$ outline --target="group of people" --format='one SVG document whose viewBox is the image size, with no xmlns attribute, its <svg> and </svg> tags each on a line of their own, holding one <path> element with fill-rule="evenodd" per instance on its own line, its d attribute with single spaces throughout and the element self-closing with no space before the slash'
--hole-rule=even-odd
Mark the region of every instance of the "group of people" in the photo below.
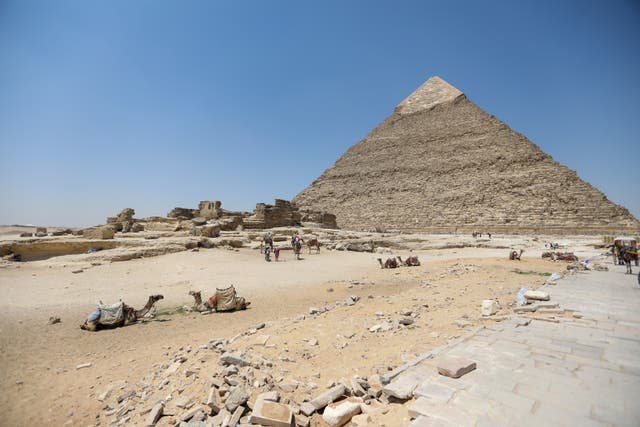
<svg viewBox="0 0 640 427">
<path fill-rule="evenodd" d="M 263 237 L 263 246 L 262 250 L 265 256 L 265 261 L 270 262 L 271 260 L 271 252 L 273 252 L 276 263 L 279 260 L 280 248 L 274 247 L 273 240 L 273 236 L 270 230 Z M 292 235 L 291 241 L 291 245 L 298 260 L 301 259 L 300 255 L 304 240 L 297 231 Z"/>
</svg>

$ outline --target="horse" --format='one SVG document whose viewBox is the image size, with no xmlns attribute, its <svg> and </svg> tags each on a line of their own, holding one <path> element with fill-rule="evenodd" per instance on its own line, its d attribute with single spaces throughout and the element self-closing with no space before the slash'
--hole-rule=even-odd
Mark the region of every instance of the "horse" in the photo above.
<svg viewBox="0 0 640 427">
<path fill-rule="evenodd" d="M 320 242 L 315 238 L 311 239 L 310 239 L 307 244 L 309 252 L 309 255 L 311 252 L 311 250 L 314 246 L 316 249 L 316 253 L 319 254 L 320 252 Z"/>
<path fill-rule="evenodd" d="M 626 267 L 626 274 L 632 274 L 632 270 L 631 261 L 633 260 L 637 260 L 638 256 L 637 251 L 632 251 L 631 249 L 627 248 L 622 248 L 619 254 L 619 259 L 623 260 Z"/>
</svg>

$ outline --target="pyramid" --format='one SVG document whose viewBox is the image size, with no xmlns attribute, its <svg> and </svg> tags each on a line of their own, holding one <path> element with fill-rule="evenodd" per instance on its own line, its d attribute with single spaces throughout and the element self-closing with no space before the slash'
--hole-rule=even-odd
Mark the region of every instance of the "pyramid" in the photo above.
<svg viewBox="0 0 640 427">
<path fill-rule="evenodd" d="M 640 223 L 624 208 L 609 201 L 604 194 L 578 177 L 576 173 L 555 161 L 526 138 L 474 104 L 459 90 L 438 77 L 432 77 L 396 107 L 393 113 L 359 142 L 351 147 L 323 174 L 293 199 L 299 208 L 328 211 L 336 215 L 339 228 L 356 230 L 382 230 L 439 233 L 469 232 L 565 234 L 634 233 L 640 231 Z"/>
</svg>

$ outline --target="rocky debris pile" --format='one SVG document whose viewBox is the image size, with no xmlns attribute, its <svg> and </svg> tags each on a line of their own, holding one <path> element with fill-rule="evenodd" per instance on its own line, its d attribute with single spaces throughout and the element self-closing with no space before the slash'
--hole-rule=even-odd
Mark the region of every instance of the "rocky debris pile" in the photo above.
<svg viewBox="0 0 640 427">
<path fill-rule="evenodd" d="M 374 129 L 362 140 L 348 149 L 339 159 L 308 187 L 292 200 L 300 209 L 325 210 L 336 215 L 338 227 L 354 230 L 424 231 L 432 233 L 489 231 L 493 232 L 522 234 L 527 233 L 570 234 L 637 231 L 640 223 L 628 210 L 610 201 L 603 193 L 579 178 L 575 172 L 559 164 L 530 141 L 475 105 L 460 91 L 438 77 L 432 77 L 401 103 L 392 114 Z"/>
<path fill-rule="evenodd" d="M 576 318 L 581 318 L 582 314 L 573 310 L 561 308 L 559 304 L 551 301 L 551 296 L 547 291 L 534 290 L 530 290 L 523 288 L 519 291 L 517 300 L 518 305 L 513 308 L 514 313 L 528 315 L 529 319 L 533 319 L 559 323 L 560 321 L 558 317 L 567 314 L 571 317 Z M 555 280 L 547 283 L 548 284 L 553 283 L 555 286 Z M 562 276 L 557 275 L 559 279 Z M 531 317 L 535 314 L 535 317 Z"/>
<path fill-rule="evenodd" d="M 96 391 L 95 398 L 104 405 L 96 417 L 97 423 L 109 425 L 121 425 L 234 426 L 238 425 L 293 426 L 305 427 L 315 425 L 341 426 L 351 422 L 351 425 L 365 425 L 371 413 L 389 403 L 389 395 L 382 392 L 387 381 L 379 375 L 357 376 L 328 381 L 325 390 L 319 390 L 318 384 L 291 376 L 285 364 L 297 363 L 287 351 L 275 360 L 266 357 L 260 349 L 269 347 L 269 336 L 262 333 L 269 326 L 261 323 L 230 339 L 215 338 L 197 347 L 184 346 L 171 353 L 166 352 L 167 359 L 135 385 L 120 381 L 112 383 L 104 389 Z M 351 307 L 359 301 L 358 296 L 350 296 L 331 305 L 320 308 L 310 308 L 309 317 L 316 318 L 337 307 Z M 319 345 L 316 338 L 308 338 L 306 346 L 312 348 Z M 406 318 L 417 314 L 413 309 L 402 310 Z M 307 398 L 294 397 L 303 389 Z M 298 316 L 304 320 L 306 315 Z"/>
</svg>

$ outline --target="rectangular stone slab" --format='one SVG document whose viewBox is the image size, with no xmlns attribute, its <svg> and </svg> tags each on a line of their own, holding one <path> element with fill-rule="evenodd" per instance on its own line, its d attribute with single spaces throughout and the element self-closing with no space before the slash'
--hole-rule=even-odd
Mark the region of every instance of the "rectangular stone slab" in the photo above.
<svg viewBox="0 0 640 427">
<path fill-rule="evenodd" d="M 453 378 L 458 378 L 476 369 L 476 363 L 468 359 L 463 358 L 449 357 L 443 357 L 439 362 L 437 367 L 439 374 Z"/>
<path fill-rule="evenodd" d="M 251 424 L 259 424 L 264 426 L 279 427 L 290 427 L 294 425 L 295 421 L 291 409 L 286 405 L 265 400 L 258 400 L 256 403 L 250 419 Z"/>
</svg>

